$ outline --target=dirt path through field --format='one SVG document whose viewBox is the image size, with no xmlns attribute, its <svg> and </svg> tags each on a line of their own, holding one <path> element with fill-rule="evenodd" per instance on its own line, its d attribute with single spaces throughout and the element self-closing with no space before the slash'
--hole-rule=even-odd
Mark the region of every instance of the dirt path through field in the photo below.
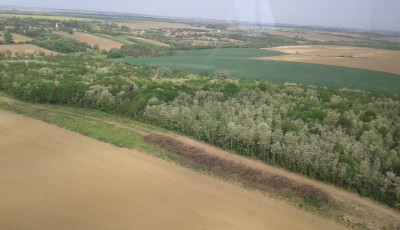
<svg viewBox="0 0 400 230">
<path fill-rule="evenodd" d="M 319 218 L 255 191 L 249 191 L 229 183 L 221 181 L 136 151 L 118 148 L 60 128 L 49 124 L 0 110 L 0 229 L 321 229 L 343 229 L 332 221 Z"/>
</svg>

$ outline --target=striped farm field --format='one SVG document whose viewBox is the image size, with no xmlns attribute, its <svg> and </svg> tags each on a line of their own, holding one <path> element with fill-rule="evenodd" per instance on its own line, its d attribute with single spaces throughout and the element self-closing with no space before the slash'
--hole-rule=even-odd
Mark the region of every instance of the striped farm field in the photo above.
<svg viewBox="0 0 400 230">
<path fill-rule="evenodd" d="M 92 34 L 78 32 L 74 32 L 73 34 L 66 33 L 64 32 L 54 32 L 55 34 L 62 35 L 62 36 L 74 39 L 78 41 L 86 43 L 93 47 L 97 44 L 99 46 L 100 50 L 104 50 L 103 49 L 108 51 L 113 48 L 120 48 L 123 44 L 124 43 L 117 42 L 107 38 L 96 36 Z"/>
<path fill-rule="evenodd" d="M 138 43 L 144 43 L 151 44 L 155 45 L 160 46 L 170 47 L 170 45 L 168 44 L 153 40 L 139 37 L 129 36 L 124 36 L 124 38 L 126 38 L 128 40 Z"/>
<path fill-rule="evenodd" d="M 124 38 L 124 36 L 114 36 L 102 34 L 96 33 L 97 34 L 92 34 L 99 37 L 101 37 L 112 40 L 116 42 L 121 43 L 125 45 L 134 44 L 136 44 L 136 42 L 128 40 L 129 39 Z"/>
</svg>

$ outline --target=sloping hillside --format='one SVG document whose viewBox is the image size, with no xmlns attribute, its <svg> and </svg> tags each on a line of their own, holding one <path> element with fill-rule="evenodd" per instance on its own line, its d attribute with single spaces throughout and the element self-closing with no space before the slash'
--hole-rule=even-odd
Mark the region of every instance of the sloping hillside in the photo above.
<svg viewBox="0 0 400 230">
<path fill-rule="evenodd" d="M 319 218 L 255 191 L 249 191 L 232 184 L 209 177 L 136 151 L 118 148 L 45 123 L 8 112 L 0 111 L 0 157 L 3 165 L 0 169 L 0 180 L 2 185 L 0 191 L 0 229 L 7 229 L 308 229 L 320 229 L 321 225 L 326 229 L 343 229 L 331 221 Z"/>
</svg>

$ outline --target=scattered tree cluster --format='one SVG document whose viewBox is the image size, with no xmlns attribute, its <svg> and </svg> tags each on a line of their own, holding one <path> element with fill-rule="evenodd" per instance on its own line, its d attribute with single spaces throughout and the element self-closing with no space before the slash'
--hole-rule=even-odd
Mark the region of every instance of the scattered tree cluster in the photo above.
<svg viewBox="0 0 400 230">
<path fill-rule="evenodd" d="M 40 47 L 57 52 L 66 54 L 67 53 L 81 52 L 85 52 L 88 50 L 86 49 L 91 49 L 92 47 L 86 43 L 81 42 L 55 34 L 50 34 L 46 35 L 43 35 L 33 40 L 32 39 L 32 43 Z"/>
<path fill-rule="evenodd" d="M 110 50 L 108 54 L 108 58 L 134 57 L 146 57 L 165 56 L 171 56 L 175 54 L 176 54 L 176 52 L 171 50 L 168 48 L 160 46 L 157 46 L 149 44 L 130 44 L 128 45 L 123 45 L 120 49 L 114 48 Z"/>
</svg>

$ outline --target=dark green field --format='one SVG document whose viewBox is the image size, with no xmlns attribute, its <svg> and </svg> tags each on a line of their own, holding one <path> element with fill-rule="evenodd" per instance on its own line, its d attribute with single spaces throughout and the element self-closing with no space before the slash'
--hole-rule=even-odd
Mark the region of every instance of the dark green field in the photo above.
<svg viewBox="0 0 400 230">
<path fill-rule="evenodd" d="M 359 69 L 312 64 L 274 61 L 254 60 L 250 58 L 282 55 L 282 53 L 266 50 L 229 48 L 231 49 L 212 49 L 202 50 L 180 51 L 179 56 L 167 57 L 139 58 L 125 58 L 124 60 L 132 64 L 143 65 L 143 64 L 182 69 L 188 72 L 198 74 L 199 72 L 206 71 L 211 75 L 216 71 L 221 71 L 228 72 L 232 78 L 244 78 L 252 80 L 260 79 L 273 82 L 288 82 L 299 83 L 307 85 L 324 86 L 352 89 L 374 92 L 400 93 L 400 75 L 386 73 Z"/>
</svg>

